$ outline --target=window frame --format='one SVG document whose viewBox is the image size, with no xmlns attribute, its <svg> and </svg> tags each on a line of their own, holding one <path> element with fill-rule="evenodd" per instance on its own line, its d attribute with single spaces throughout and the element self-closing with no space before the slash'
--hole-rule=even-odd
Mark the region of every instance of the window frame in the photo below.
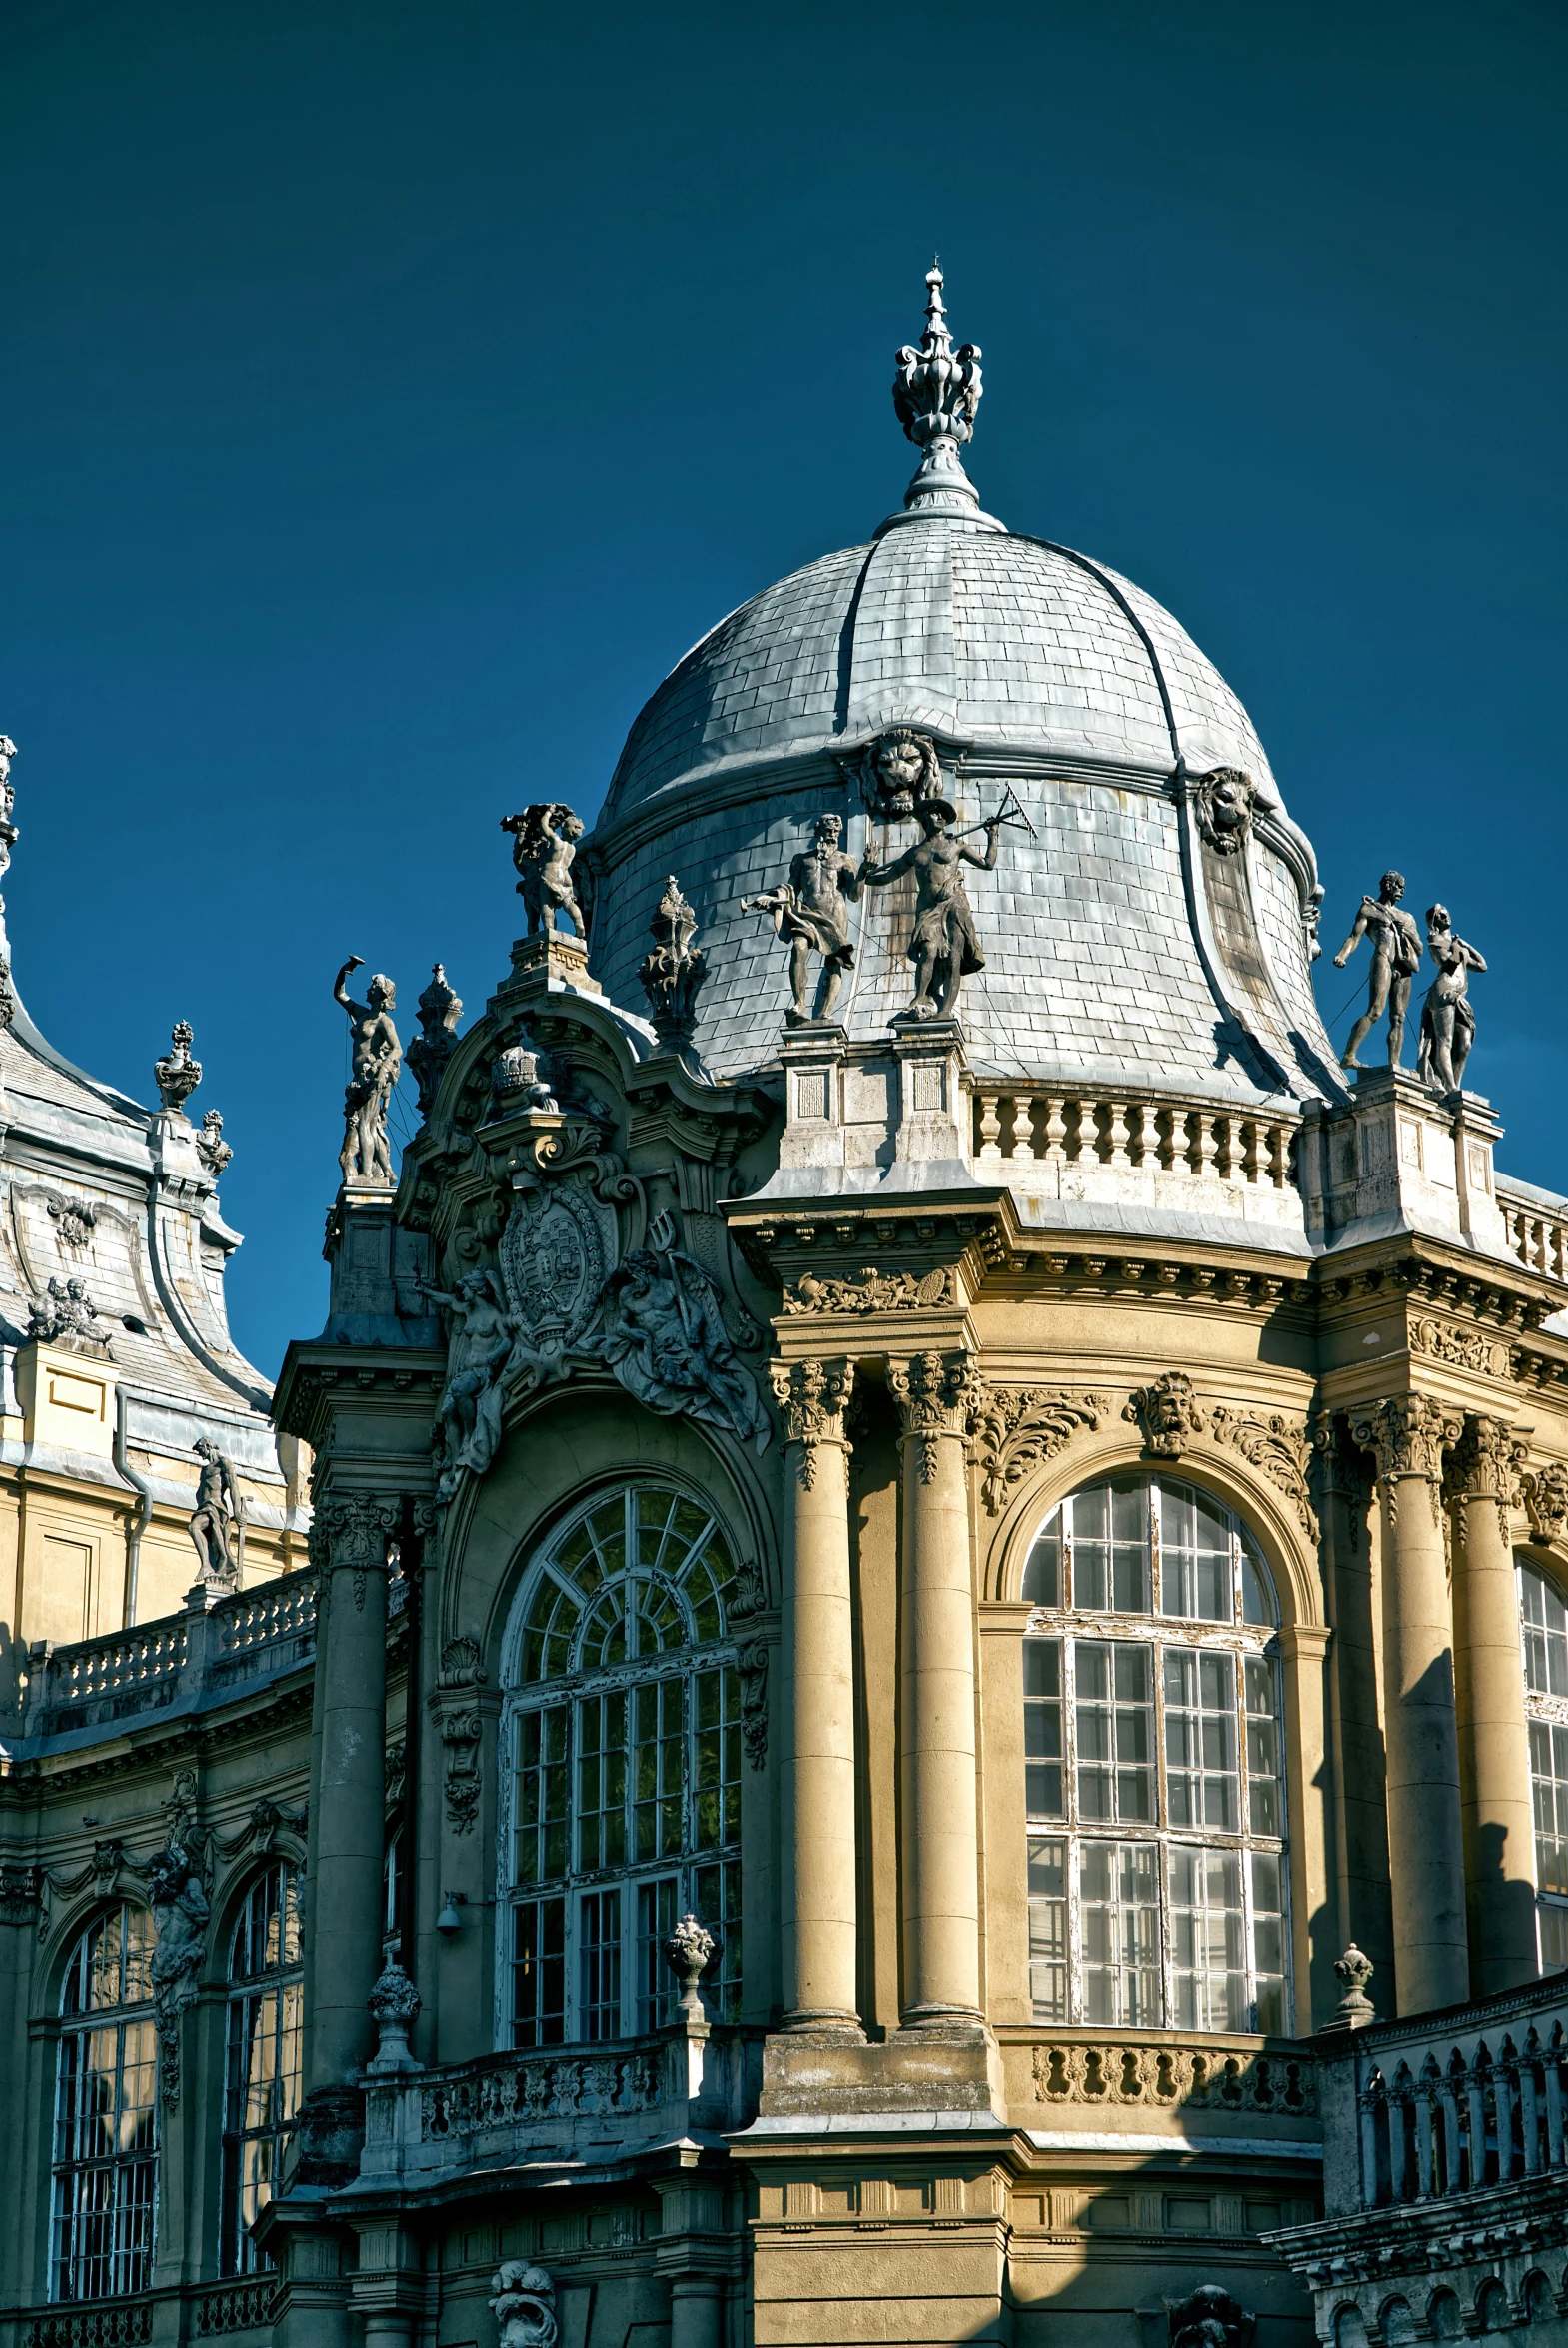
<svg viewBox="0 0 1568 2348">
<path fill-rule="evenodd" d="M 60 2020 L 52 2110 L 48 2302 L 52 2305 L 81 2305 L 136 2295 L 151 2289 L 158 2251 L 161 2190 L 161 2069 L 150 1969 L 157 1940 L 150 1912 L 128 1899 L 100 1909 L 77 1933 L 61 1978 L 58 2006 Z M 70 2118 L 73 2084 L 94 2074 L 87 2065 L 88 2041 L 112 2030 L 115 2036 L 111 2132 L 128 2108 L 145 2114 L 149 2142 L 100 2157 L 74 2149 L 66 2154 L 67 2128 L 78 2145 L 84 2121 Z M 121 1925 L 117 1970 L 121 1995 L 111 2004 L 68 2009 L 73 1979 L 89 1974 L 91 1940 L 117 1916 Z M 111 2221 L 113 2246 L 105 2253 L 80 2247 L 84 2222 L 107 2215 Z M 83 2206 L 75 2189 L 87 2179 L 111 2179 L 109 2201 L 97 2207 Z M 152 2085 L 149 2101 L 127 2107 L 122 2092 L 128 2069 L 137 2071 Z M 74 2288 L 84 2269 L 105 2259 L 111 2270 L 102 2291 Z M 127 2225 L 145 2216 L 143 2239 L 126 2241 Z M 138 2034 L 134 2062 L 127 2061 L 127 2032 Z M 144 1994 L 124 1995 L 133 1971 Z"/>
<path fill-rule="evenodd" d="M 299 1863 L 281 1854 L 251 1878 L 237 1907 L 228 1940 L 221 2117 L 219 2271 L 228 2280 L 270 2271 L 275 2263 L 256 2246 L 244 2213 L 244 2147 L 253 2144 L 270 2144 L 272 2164 L 266 2197 L 256 2201 L 258 2215 L 281 2174 L 285 2147 L 303 2096 L 304 2042 L 303 1885 Z M 293 2071 L 274 2065 L 273 2080 L 283 2080 L 282 2093 L 269 2120 L 249 2125 L 237 2124 L 237 2100 L 243 2089 L 236 2056 L 252 2042 L 248 2029 L 242 2042 L 238 2033 L 249 2010 L 274 1997 L 279 2001 L 268 2034 L 274 2058 L 293 2041 Z M 279 1887 L 278 1915 L 292 1902 L 296 1957 L 241 1974 L 236 1971 L 242 1935 L 253 1926 L 252 1910 L 259 1896 L 274 1877 Z"/>
<path fill-rule="evenodd" d="M 1538 1966 L 1542 1974 L 1568 1970 L 1568 1873 L 1562 1892 L 1542 1888 L 1541 1778 L 1536 1767 L 1536 1732 L 1543 1732 L 1555 1748 L 1568 1747 L 1568 1691 L 1557 1693 L 1531 1685 L 1531 1626 L 1526 1615 L 1524 1580 L 1528 1573 L 1568 1612 L 1568 1599 L 1555 1564 L 1531 1549 L 1516 1546 L 1513 1553 L 1515 1594 L 1519 1622 L 1520 1656 L 1529 1743 Z M 1555 1751 L 1550 1782 L 1555 1786 L 1568 1785 L 1568 1752 L 1564 1752 L 1565 1772 L 1559 1773 Z M 1553 1835 L 1554 1840 L 1568 1845 L 1567 1832 Z M 1549 1957 L 1547 1951 L 1549 1939 L 1558 1944 Z M 1545 1648 L 1550 1679 L 1550 1643 Z"/>
<path fill-rule="evenodd" d="M 739 1639 L 728 1618 L 728 1602 L 736 1584 L 736 1542 L 710 1497 L 672 1475 L 648 1475 L 604 1484 L 569 1508 L 537 1553 L 522 1581 L 504 1644 L 498 1816 L 498 1911 L 495 2043 L 501 2050 L 614 2043 L 665 2026 L 676 2018 L 679 1988 L 661 1956 L 651 1982 L 649 1912 L 698 1913 L 720 1941 L 706 1984 L 712 2005 L 729 2019 L 740 2012 L 742 1762 Z M 636 1854 L 637 1788 L 631 1784 L 634 1710 L 651 1697 L 663 1713 L 674 1691 L 682 1769 L 679 1843 L 640 1858 Z M 679 1549 L 678 1572 L 700 1553 L 721 1555 L 727 1570 L 718 1585 L 718 1633 L 704 1638 L 694 1609 L 659 1559 L 651 1566 L 638 1554 L 639 1504 L 657 1496 L 670 1502 L 666 1539 L 679 1506 L 698 1511 L 703 1528 Z M 642 1609 L 624 1657 L 609 1662 L 585 1660 L 583 1648 L 612 1585 L 621 1591 L 624 1623 L 628 1586 L 653 1584 L 683 1615 L 680 1642 L 649 1653 L 631 1651 L 641 1635 Z M 564 1671 L 526 1680 L 531 1616 L 548 1581 L 571 1590 L 580 1607 Z M 564 1548 L 620 1498 L 624 1551 L 616 1571 L 585 1593 L 559 1561 Z M 606 1894 L 618 1895 L 617 1990 L 589 2012 L 585 1966 L 605 1988 L 603 1944 L 586 1927 L 604 1923 Z M 546 1815 L 551 1794 L 542 1773 L 537 1818 L 527 1817 L 523 1791 L 529 1723 L 537 1721 L 542 1770 L 557 1771 L 561 1813 Z M 628 1766 L 614 1804 L 583 1805 L 583 1765 L 618 1751 Z M 600 1829 L 599 1864 L 581 1864 L 588 1822 L 620 1816 L 620 1847 L 606 1851 L 616 1829 Z M 653 1788 L 653 1839 L 664 1846 L 669 1830 L 669 1786 Z M 517 1837 L 540 1834 L 535 1873 L 527 1879 L 518 1863 Z M 627 1726 L 618 1749 L 605 1738 L 602 1723 L 619 1698 Z M 718 1721 L 699 1719 L 702 1681 L 718 1681 Z M 699 1806 L 717 1792 L 717 1828 L 705 1841 Z M 518 1967 L 531 1964 L 531 2012 L 524 2018 Z M 547 1830 L 559 1826 L 562 1863 L 552 1872 Z M 597 1725 L 592 1743 L 583 1733 L 590 1715 Z"/>
<path fill-rule="evenodd" d="M 1025 1727 L 1025 1831 L 1029 1873 L 1048 1844 L 1060 1845 L 1060 1892 L 1028 1893 L 1030 1997 L 1036 2027 L 1115 2029 L 1167 2028 L 1209 2035 L 1259 2032 L 1259 1987 L 1280 1980 L 1282 2012 L 1269 2034 L 1290 2034 L 1294 2026 L 1286 1696 L 1274 1582 L 1255 1537 L 1228 1501 L 1187 1477 L 1130 1468 L 1105 1472 L 1067 1494 L 1034 1525 L 1020 1587 L 1026 1593 L 1033 1559 L 1056 1528 L 1057 1604 L 1031 1601 L 1022 1640 L 1048 1642 L 1057 1650 L 1060 1815 L 1030 1809 L 1029 1728 Z M 1083 1887 L 1083 1852 L 1092 1846 L 1130 1852 L 1154 1847 L 1158 2011 L 1138 2019 L 1091 2017 Z M 1148 1654 L 1147 1773 L 1152 1782 L 1152 1816 L 1091 1815 L 1083 1805 L 1080 1772 L 1080 1650 L 1129 1648 Z M 1178 1962 L 1174 1854 L 1196 1851 L 1237 1858 L 1244 2024 L 1179 2020 L 1183 1989 L 1189 1981 L 1198 1996 L 1210 1972 Z M 1166 1654 L 1194 1657 L 1193 1675 L 1203 1676 L 1203 1657 L 1223 1660 L 1229 1682 L 1230 1766 L 1223 1773 L 1235 1787 L 1232 1825 L 1172 1824 L 1171 1778 L 1182 1772 L 1171 1758 L 1171 1703 Z M 1146 1610 L 1073 1605 L 1077 1567 L 1073 1503 L 1088 1494 L 1137 1486 L 1143 1494 Z M 1229 1620 L 1162 1612 L 1165 1549 L 1192 1546 L 1164 1540 L 1162 1493 L 1198 1499 L 1228 1525 L 1230 1592 Z M 1065 2015 L 1043 2013 L 1034 1997 L 1035 1961 L 1066 1971 Z M 1276 1750 L 1272 1772 L 1254 1765 L 1252 1723 L 1270 1720 Z M 1259 1962 L 1259 1923 L 1278 1934 L 1279 1974 L 1262 1971 Z M 1273 1865 L 1279 1905 L 1260 1905 L 1258 1859 Z M 1253 1822 L 1253 1792 L 1270 1787 L 1274 1829 Z M 1272 1708 L 1265 1716 L 1252 1706 L 1257 1671 L 1266 1672 Z M 1090 1536 L 1107 1554 L 1093 1568 L 1114 1600 L 1110 1544 Z M 1259 1595 L 1271 1614 L 1267 1623 L 1244 1618 Z M 1043 1904 L 1060 1896 L 1061 1918 L 1049 1920 Z M 1122 1972 L 1153 1969 L 1127 1959 Z M 1104 1765 L 1096 1751 L 1086 1765 Z"/>
</svg>

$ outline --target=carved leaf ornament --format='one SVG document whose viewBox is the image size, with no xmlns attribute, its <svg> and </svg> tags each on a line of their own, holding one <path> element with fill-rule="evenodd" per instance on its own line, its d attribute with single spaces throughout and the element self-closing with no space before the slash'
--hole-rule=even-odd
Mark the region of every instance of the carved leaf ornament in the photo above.
<svg viewBox="0 0 1568 2348">
<path fill-rule="evenodd" d="M 979 1386 L 968 1423 L 972 1452 L 983 1473 L 982 1496 L 990 1514 L 999 1513 L 1013 1487 L 1049 1459 L 1058 1454 L 1078 1431 L 1096 1429 L 1111 1412 L 1111 1398 L 1101 1393 L 1074 1394 L 1065 1390 L 1042 1387 L 1006 1388 L 986 1384 Z"/>
</svg>

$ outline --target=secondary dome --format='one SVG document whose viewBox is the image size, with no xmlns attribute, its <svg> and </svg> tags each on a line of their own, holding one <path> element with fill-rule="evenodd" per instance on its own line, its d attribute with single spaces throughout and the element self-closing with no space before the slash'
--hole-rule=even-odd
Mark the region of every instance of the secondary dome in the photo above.
<svg viewBox="0 0 1568 2348">
<path fill-rule="evenodd" d="M 740 899 L 781 882 L 819 812 L 838 812 L 856 850 L 873 828 L 851 773 L 863 748 L 891 728 L 913 728 L 932 738 L 963 823 L 977 821 L 1008 783 L 1019 793 L 1037 837 L 1010 831 L 998 871 L 966 876 L 987 967 L 965 986 L 961 1014 L 975 1064 L 1040 1077 L 1121 1077 L 1249 1097 L 1341 1091 L 1309 983 L 1319 892 L 1311 845 L 1287 816 L 1260 740 L 1238 698 L 1165 608 L 1114 572 L 1052 541 L 1012 533 L 983 510 L 958 458 L 980 400 L 978 350 L 952 347 L 933 268 L 924 339 L 898 354 L 894 404 L 923 457 L 903 503 L 865 543 L 821 558 L 756 596 L 716 626 L 678 665 L 639 714 L 618 764 L 591 847 L 599 873 L 593 968 L 619 1002 L 634 1003 L 650 917 L 672 872 L 695 907 L 711 975 L 698 1010 L 697 1046 L 715 1075 L 735 1075 L 769 1060 L 788 994 L 775 938 Z M 837 1012 L 853 1042 L 883 1031 L 908 997 L 892 892 L 861 906 L 857 969 Z M 1244 855 L 1228 840 L 1214 857 L 1193 812 L 1201 779 L 1223 769 L 1249 779 Z"/>
</svg>

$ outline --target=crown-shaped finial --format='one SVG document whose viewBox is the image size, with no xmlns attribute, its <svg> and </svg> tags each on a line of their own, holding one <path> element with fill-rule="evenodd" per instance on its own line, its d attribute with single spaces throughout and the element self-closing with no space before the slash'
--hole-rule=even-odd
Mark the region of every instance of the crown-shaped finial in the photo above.
<svg viewBox="0 0 1568 2348">
<path fill-rule="evenodd" d="M 964 344 L 953 351 L 942 296 L 944 278 L 937 263 L 927 273 L 926 329 L 918 348 L 905 345 L 895 354 L 894 407 L 907 438 L 922 451 L 922 461 L 904 500 L 908 512 L 976 512 L 979 501 L 963 470 L 957 450 L 971 438 L 982 387 L 978 345 Z"/>
</svg>

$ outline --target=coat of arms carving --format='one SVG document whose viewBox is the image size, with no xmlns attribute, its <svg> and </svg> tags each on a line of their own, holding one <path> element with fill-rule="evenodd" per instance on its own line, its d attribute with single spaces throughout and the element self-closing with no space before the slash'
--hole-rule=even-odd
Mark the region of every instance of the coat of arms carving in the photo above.
<svg viewBox="0 0 1568 2348">
<path fill-rule="evenodd" d="M 570 1177 L 523 1193 L 516 1202 L 500 1243 L 500 1264 L 510 1312 L 533 1348 L 551 1356 L 568 1350 L 582 1340 L 596 1314 L 606 1278 L 617 1258 L 615 1211 L 595 1198 L 583 1178 Z"/>
</svg>

